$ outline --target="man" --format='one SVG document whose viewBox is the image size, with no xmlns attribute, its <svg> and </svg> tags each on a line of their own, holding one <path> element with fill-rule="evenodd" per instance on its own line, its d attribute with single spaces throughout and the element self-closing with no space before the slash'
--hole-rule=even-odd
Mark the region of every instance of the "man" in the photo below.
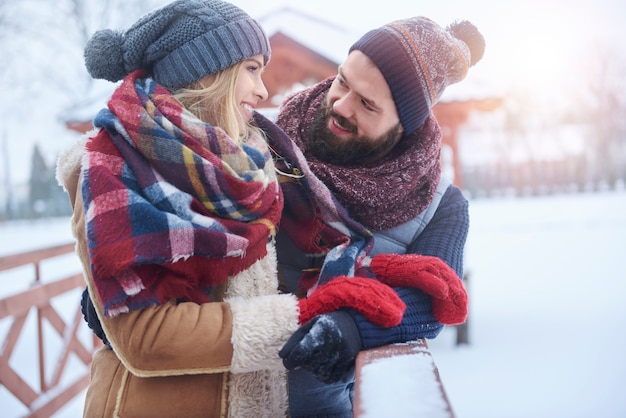
<svg viewBox="0 0 626 418">
<path fill-rule="evenodd" d="M 482 58 L 485 40 L 470 22 L 458 22 L 445 29 L 426 18 L 418 17 L 390 23 L 367 33 L 352 46 L 337 75 L 288 98 L 281 107 L 277 122 L 301 149 L 311 169 L 330 189 L 352 217 L 374 233 L 375 241 L 370 255 L 398 253 L 434 257 L 445 262 L 455 272 L 456 282 L 463 276 L 463 251 L 469 227 L 468 203 L 458 188 L 441 176 L 440 154 L 441 132 L 431 110 L 448 85 L 462 80 L 471 66 Z M 402 286 L 401 280 L 390 284 L 407 306 L 401 325 L 388 328 L 376 326 L 355 312 L 344 310 L 305 325 L 293 335 L 280 354 L 289 373 L 290 411 L 292 417 L 313 416 L 352 417 L 351 393 L 354 361 L 358 350 L 420 338 L 435 338 L 444 326 L 434 312 L 436 299 L 418 288 Z M 279 232 L 277 252 L 285 291 L 300 292 L 307 289 L 307 277 L 320 266 L 321 258 L 300 251 L 293 241 L 295 237 Z M 449 273 L 439 268 L 434 274 L 441 281 L 450 281 Z"/>
</svg>

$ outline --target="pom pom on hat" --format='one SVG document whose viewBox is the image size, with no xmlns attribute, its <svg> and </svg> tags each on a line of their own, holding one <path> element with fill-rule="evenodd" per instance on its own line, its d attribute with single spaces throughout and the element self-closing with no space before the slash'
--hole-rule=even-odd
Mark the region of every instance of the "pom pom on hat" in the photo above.
<svg viewBox="0 0 626 418">
<path fill-rule="evenodd" d="M 115 82 L 125 77 L 128 73 L 124 67 L 123 48 L 123 34 L 120 32 L 108 29 L 98 31 L 91 37 L 86 46 L 84 55 L 85 65 L 89 73 L 95 78 Z"/>
<path fill-rule="evenodd" d="M 439 99 L 448 85 L 461 81 L 466 76 L 468 69 L 482 58 L 485 46 L 483 37 L 474 25 L 466 21 L 456 22 L 444 29 L 430 19 L 423 17 L 415 17 L 407 19 L 395 21 L 367 33 L 350 48 L 350 52 L 359 50 L 369 57 L 382 73 L 391 91 L 404 131 L 404 136 L 409 136 L 421 126 L 430 114 L 432 108 Z"/>
<path fill-rule="evenodd" d="M 485 42 L 483 36 L 473 24 L 468 21 L 458 21 L 449 25 L 447 29 L 456 38 L 464 42 L 470 50 L 470 66 L 474 65 L 483 57 L 485 46 Z"/>
<path fill-rule="evenodd" d="M 105 30 L 97 31 L 88 42 L 84 52 L 86 66 L 92 77 L 112 81 L 120 80 L 133 71 L 141 69 L 148 72 L 158 83 L 171 90 L 186 86 L 208 75 L 213 74 L 248 58 L 262 54 L 266 64 L 270 58 L 269 43 L 260 25 L 240 8 L 222 0 L 177 0 L 144 16 L 124 32 Z"/>
</svg>

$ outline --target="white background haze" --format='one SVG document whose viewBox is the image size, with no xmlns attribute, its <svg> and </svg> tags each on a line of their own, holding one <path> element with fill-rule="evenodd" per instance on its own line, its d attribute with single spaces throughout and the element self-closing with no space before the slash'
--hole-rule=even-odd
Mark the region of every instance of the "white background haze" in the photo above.
<svg viewBox="0 0 626 418">
<path fill-rule="evenodd" d="M 458 19 L 469 20 L 477 26 L 487 40 L 484 59 L 471 69 L 466 81 L 448 88 L 445 95 L 480 96 L 504 95 L 520 91 L 533 96 L 548 112 L 582 98 L 575 96 L 585 83 L 585 78 L 593 77 L 593 67 L 600 59 L 603 50 L 624 54 L 623 41 L 626 37 L 626 2 L 619 0 L 519 0 L 506 1 L 486 0 L 446 0 L 417 2 L 413 0 L 388 0 L 375 2 L 326 0 L 308 1 L 264 0 L 232 0 L 254 17 L 261 20 L 276 10 L 287 7 L 326 21 L 354 34 L 354 40 L 367 31 L 394 20 L 419 15 L 427 16 L 444 27 Z M 81 90 L 87 75 L 82 62 L 82 49 L 71 36 L 77 28 L 58 28 L 58 13 L 68 13 L 67 9 L 45 0 L 0 1 L 0 6 L 7 10 L 7 23 L 20 22 L 27 27 L 25 31 L 0 36 L 0 50 L 7 60 L 0 70 L 0 92 L 4 100 L 0 103 L 0 154 L 9 153 L 8 163 L 0 157 L 0 166 L 8 164 L 10 169 L 0 168 L 0 184 L 6 184 L 7 171 L 12 184 L 26 182 L 30 173 L 30 161 L 33 144 L 39 144 L 50 164 L 54 164 L 58 153 L 78 138 L 77 134 L 68 132 L 62 125 L 62 117 L 82 99 Z M 109 13 L 121 28 L 126 28 L 144 13 L 129 7 L 129 11 Z M 41 27 L 50 32 L 33 37 Z M 328 41 L 327 48 L 334 49 L 338 46 Z M 108 82 L 97 82 L 96 86 L 108 86 Z M 302 35 L 315 38 L 316 33 L 306 33 Z"/>
</svg>

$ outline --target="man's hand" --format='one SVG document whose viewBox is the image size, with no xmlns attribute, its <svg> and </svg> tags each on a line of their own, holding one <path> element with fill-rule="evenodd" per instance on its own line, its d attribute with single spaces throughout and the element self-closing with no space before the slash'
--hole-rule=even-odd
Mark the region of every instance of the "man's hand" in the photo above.
<svg viewBox="0 0 626 418">
<path fill-rule="evenodd" d="M 443 324 L 452 325 L 463 323 L 467 319 L 469 302 L 467 293 L 463 283 L 454 270 L 442 260 L 436 257 L 412 254 L 401 255 L 393 254 L 378 254 L 372 258 L 369 266 L 379 281 L 393 287 L 411 287 L 418 288 L 431 296 L 432 300 L 433 313 L 436 319 Z"/>
<path fill-rule="evenodd" d="M 284 365 L 288 370 L 302 368 L 309 371 L 324 383 L 332 383 L 342 380 L 353 367 L 358 353 L 361 347 L 361 339 L 355 323 L 350 314 L 344 311 L 338 311 L 317 316 L 296 331 L 282 348 L 279 353 Z"/>
</svg>

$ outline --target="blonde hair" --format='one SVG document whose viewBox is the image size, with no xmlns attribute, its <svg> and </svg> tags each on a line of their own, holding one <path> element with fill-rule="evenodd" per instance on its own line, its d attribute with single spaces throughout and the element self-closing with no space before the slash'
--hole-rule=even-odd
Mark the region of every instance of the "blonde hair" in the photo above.
<svg viewBox="0 0 626 418">
<path fill-rule="evenodd" d="M 224 129 L 231 138 L 241 140 L 248 136 L 251 130 L 260 131 L 244 121 L 238 104 L 235 100 L 235 89 L 240 68 L 244 61 L 242 61 L 214 74 L 208 76 L 174 92 L 173 96 L 182 103 L 184 107 L 201 120 L 214 126 Z"/>
</svg>

